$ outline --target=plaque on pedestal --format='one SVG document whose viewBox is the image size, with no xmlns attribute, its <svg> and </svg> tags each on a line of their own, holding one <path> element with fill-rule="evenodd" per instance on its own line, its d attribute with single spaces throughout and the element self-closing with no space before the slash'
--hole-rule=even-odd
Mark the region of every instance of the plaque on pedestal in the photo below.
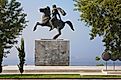
<svg viewBox="0 0 121 80">
<path fill-rule="evenodd" d="M 69 51 L 70 47 L 69 40 L 59 39 L 54 40 L 56 39 L 42 39 L 40 40 L 35 40 L 35 65 L 38 66 L 67 66 L 69 65 L 70 53 L 69 55 L 70 49 Z"/>
</svg>

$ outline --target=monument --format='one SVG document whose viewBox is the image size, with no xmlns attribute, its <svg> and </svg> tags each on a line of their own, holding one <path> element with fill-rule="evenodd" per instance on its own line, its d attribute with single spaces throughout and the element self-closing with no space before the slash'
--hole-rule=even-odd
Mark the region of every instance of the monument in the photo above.
<svg viewBox="0 0 121 80">
<path fill-rule="evenodd" d="M 69 21 L 65 21 L 65 22 L 61 20 L 61 18 L 59 12 L 64 16 L 66 15 L 65 11 L 62 9 L 58 7 L 55 6 L 57 5 L 53 5 L 52 14 L 52 18 L 51 15 L 50 7 L 47 6 L 46 8 L 41 8 L 39 9 L 41 13 L 42 12 L 44 14 L 42 18 L 42 23 L 38 22 L 36 24 L 33 30 L 34 31 L 36 30 L 38 25 L 43 26 L 50 27 L 50 30 L 49 31 L 53 30 L 55 27 L 58 31 L 58 35 L 57 33 L 53 38 L 54 39 L 45 39 L 35 40 L 35 65 L 38 66 L 65 66 L 69 65 L 70 55 L 70 44 L 69 40 L 61 39 L 57 39 L 61 34 L 61 30 L 64 28 L 65 24 L 68 24 L 73 31 L 74 31 L 74 29 L 72 23 Z M 57 14 L 58 15 L 60 19 L 57 18 Z"/>
</svg>

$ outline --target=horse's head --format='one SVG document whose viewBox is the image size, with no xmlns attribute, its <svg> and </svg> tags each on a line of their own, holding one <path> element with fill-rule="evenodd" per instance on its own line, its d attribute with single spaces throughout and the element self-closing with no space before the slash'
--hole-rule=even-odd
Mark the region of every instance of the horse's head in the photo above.
<svg viewBox="0 0 121 80">
<path fill-rule="evenodd" d="M 45 14 L 46 15 L 50 15 L 51 14 L 50 9 L 51 8 L 47 6 L 46 8 L 42 8 L 38 9 L 41 10 L 39 11 Z"/>
</svg>

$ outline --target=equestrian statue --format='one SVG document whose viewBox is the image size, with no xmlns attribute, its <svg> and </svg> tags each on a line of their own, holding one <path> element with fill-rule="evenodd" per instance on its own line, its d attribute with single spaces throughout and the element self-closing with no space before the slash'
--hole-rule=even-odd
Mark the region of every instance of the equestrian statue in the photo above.
<svg viewBox="0 0 121 80">
<path fill-rule="evenodd" d="M 59 11 L 64 17 L 66 14 L 66 12 L 62 9 L 60 7 L 56 7 L 56 5 L 51 6 L 53 7 L 52 12 L 52 18 L 51 15 L 51 11 L 49 6 L 48 6 L 45 8 L 41 8 L 39 9 L 41 13 L 42 12 L 44 15 L 42 17 L 42 23 L 38 22 L 36 24 L 33 30 L 34 32 L 36 30 L 38 25 L 42 26 L 46 26 L 51 28 L 50 29 L 49 31 L 53 30 L 55 27 L 57 29 L 59 33 L 53 37 L 53 39 L 57 39 L 61 34 L 61 29 L 63 29 L 66 23 L 70 26 L 70 27 L 74 32 L 73 24 L 69 21 L 64 21 L 66 22 L 62 21 L 60 14 L 59 15 Z M 57 17 L 58 14 L 59 20 Z"/>
</svg>

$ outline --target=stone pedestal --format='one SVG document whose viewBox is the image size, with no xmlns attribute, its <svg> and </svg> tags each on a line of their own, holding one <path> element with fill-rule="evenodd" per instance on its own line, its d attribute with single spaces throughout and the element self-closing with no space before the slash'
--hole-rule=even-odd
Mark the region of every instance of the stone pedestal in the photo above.
<svg viewBox="0 0 121 80">
<path fill-rule="evenodd" d="M 35 65 L 38 66 L 68 66 L 69 64 L 69 59 L 70 57 L 69 50 L 70 52 L 69 48 L 70 50 L 69 40 L 57 39 L 58 40 L 48 39 L 43 39 L 39 40 L 35 40 Z"/>
</svg>

